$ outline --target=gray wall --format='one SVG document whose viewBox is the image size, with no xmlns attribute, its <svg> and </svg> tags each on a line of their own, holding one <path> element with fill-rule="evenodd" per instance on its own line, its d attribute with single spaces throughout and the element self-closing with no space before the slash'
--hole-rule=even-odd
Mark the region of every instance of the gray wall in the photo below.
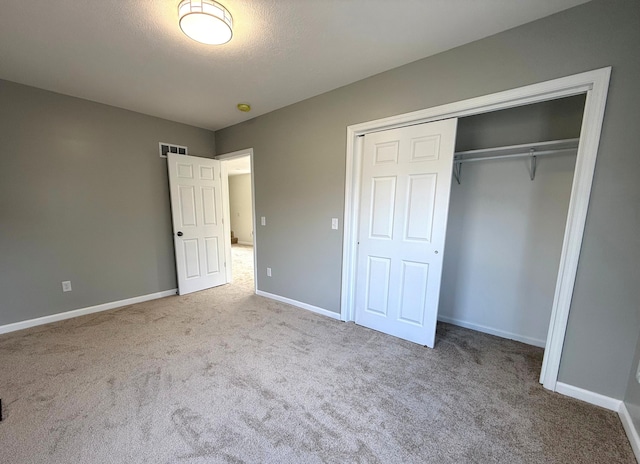
<svg viewBox="0 0 640 464">
<path fill-rule="evenodd" d="M 244 174 L 240 175 L 228 176 L 229 188 L 229 204 L 231 229 L 240 242 L 246 244 L 253 244 L 253 225 L 252 202 L 251 179 L 251 174 Z"/>
<path fill-rule="evenodd" d="M 504 159 L 462 164 L 462 183 L 453 182 L 452 186 L 439 311 L 439 319 L 544 347 L 547 335 L 575 164 L 575 153 L 539 158 L 535 181 L 530 181 L 528 159 Z M 579 137 L 584 105 L 584 95 L 459 119 L 457 136 L 457 151 Z"/>
<path fill-rule="evenodd" d="M 564 98 L 471 116 L 459 118 L 456 139 L 456 151 L 462 151 L 526 143 L 573 138 L 579 138 L 585 100 L 585 94 Z"/>
<path fill-rule="evenodd" d="M 619 399 L 623 398 L 638 334 L 640 287 L 636 282 L 640 269 L 640 216 L 637 209 L 640 199 L 639 169 L 640 125 L 640 93 L 636 84 L 640 71 L 640 5 L 638 0 L 596 1 L 372 77 L 254 119 L 216 132 L 216 142 L 219 154 L 253 146 L 257 216 L 267 216 L 267 226 L 256 226 L 258 272 L 263 273 L 268 265 L 274 268 L 272 279 L 261 278 L 259 289 L 339 312 L 342 240 L 341 232 L 330 231 L 330 218 L 343 216 L 346 126 L 353 124 L 448 103 L 607 66 L 614 66 L 586 229 L 560 371 L 560 381 Z"/>
<path fill-rule="evenodd" d="M 0 139 L 2 147 L 0 160 L 0 325 L 175 288 L 176 284 L 165 159 L 158 157 L 158 141 L 189 146 L 190 154 L 212 156 L 215 148 L 212 132 L 108 106 L 0 80 Z M 63 293 L 61 287 L 62 280 L 71 280 L 73 292 Z"/>
</svg>

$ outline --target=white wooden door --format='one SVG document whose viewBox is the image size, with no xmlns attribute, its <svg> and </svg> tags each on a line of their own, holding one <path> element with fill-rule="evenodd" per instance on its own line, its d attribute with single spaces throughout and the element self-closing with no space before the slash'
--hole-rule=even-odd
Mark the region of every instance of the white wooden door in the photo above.
<svg viewBox="0 0 640 464">
<path fill-rule="evenodd" d="M 221 164 L 218 160 L 168 153 L 169 178 L 179 295 L 184 294 L 220 285 L 227 282 L 226 276 L 225 253 L 226 239 L 223 228 L 221 174 Z"/>
<path fill-rule="evenodd" d="M 457 119 L 440 121 L 373 133 L 365 135 L 364 145 L 359 223 L 355 310 L 355 323 L 429 347 L 434 346 L 451 181 Z"/>
</svg>

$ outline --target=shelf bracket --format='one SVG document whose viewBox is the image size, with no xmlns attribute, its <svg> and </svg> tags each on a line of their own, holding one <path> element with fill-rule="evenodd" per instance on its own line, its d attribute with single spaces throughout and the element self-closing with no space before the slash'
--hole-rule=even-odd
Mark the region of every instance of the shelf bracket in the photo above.
<svg viewBox="0 0 640 464">
<path fill-rule="evenodd" d="M 536 169 L 537 165 L 537 158 L 535 155 L 535 151 L 534 149 L 530 149 L 530 178 L 532 182 L 535 178 Z"/>
<path fill-rule="evenodd" d="M 458 184 L 462 183 L 461 182 L 461 167 L 462 163 L 458 161 L 454 161 L 454 176 Z"/>
</svg>

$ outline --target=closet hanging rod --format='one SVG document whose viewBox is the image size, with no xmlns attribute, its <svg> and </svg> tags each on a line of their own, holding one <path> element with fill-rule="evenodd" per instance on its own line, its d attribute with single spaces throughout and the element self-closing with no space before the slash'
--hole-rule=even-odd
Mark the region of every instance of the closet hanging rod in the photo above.
<svg viewBox="0 0 640 464">
<path fill-rule="evenodd" d="M 536 156 L 542 156 L 574 151 L 578 148 L 576 147 L 574 148 L 570 148 L 550 150 L 518 153 L 502 155 L 488 156 L 484 157 L 468 158 L 454 158 L 454 163 L 462 163 L 495 159 L 515 158 Z"/>
<path fill-rule="evenodd" d="M 560 149 L 577 148 L 579 140 L 579 138 L 574 138 L 570 139 L 565 139 L 541 142 L 522 144 L 474 150 L 462 151 L 454 153 L 455 157 L 470 156 L 498 153 L 513 154 L 518 154 L 525 151 L 536 150 L 546 151 L 554 149 Z"/>
<path fill-rule="evenodd" d="M 458 152 L 454 153 L 453 168 L 453 174 L 458 184 L 461 184 L 461 168 L 463 163 L 496 159 L 515 158 L 519 158 L 528 157 L 530 161 L 530 177 L 532 181 L 535 179 L 537 160 L 537 156 L 544 156 L 576 151 L 579 143 L 579 138 L 567 139 L 534 143 L 506 146 L 487 149 L 481 149 Z"/>
</svg>

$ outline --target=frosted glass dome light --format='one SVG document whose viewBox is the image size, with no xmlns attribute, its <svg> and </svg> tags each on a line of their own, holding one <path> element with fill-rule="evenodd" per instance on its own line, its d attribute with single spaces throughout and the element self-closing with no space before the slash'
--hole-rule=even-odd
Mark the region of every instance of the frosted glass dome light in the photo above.
<svg viewBox="0 0 640 464">
<path fill-rule="evenodd" d="M 221 4 L 212 0 L 182 0 L 178 6 L 179 24 L 183 32 L 189 37 L 194 40 L 205 44 L 216 45 L 227 43 L 231 38 L 233 33 L 232 28 L 232 17 L 228 10 Z"/>
</svg>

